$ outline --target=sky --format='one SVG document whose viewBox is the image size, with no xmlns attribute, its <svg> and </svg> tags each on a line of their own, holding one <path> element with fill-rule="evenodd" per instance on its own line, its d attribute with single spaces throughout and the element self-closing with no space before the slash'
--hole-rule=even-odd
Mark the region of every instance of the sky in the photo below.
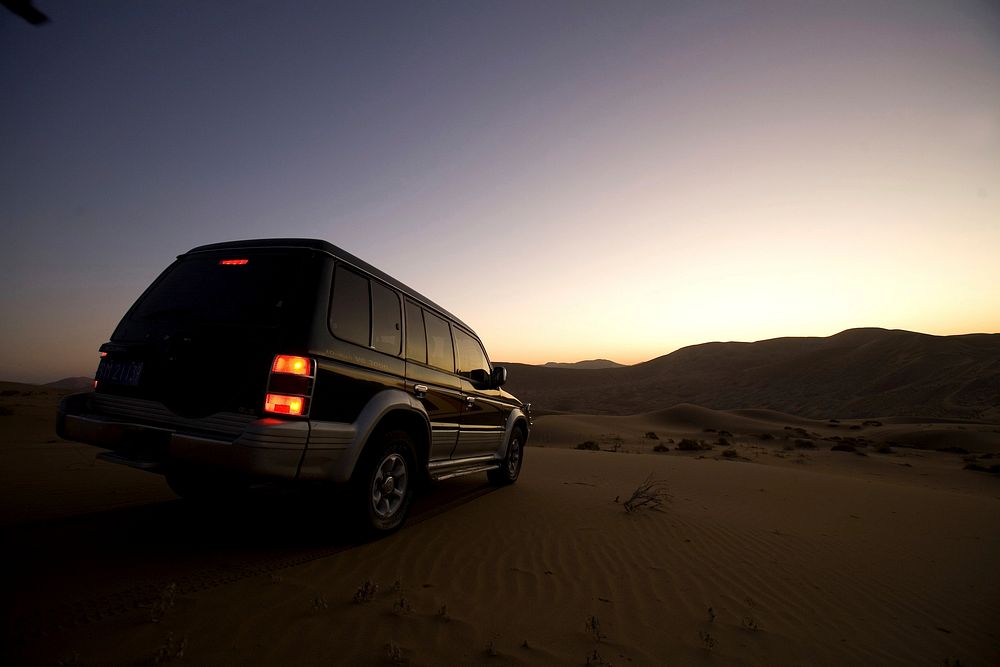
<svg viewBox="0 0 1000 667">
<path fill-rule="evenodd" d="M 0 9 L 0 379 L 39 382 L 95 372 L 98 351 L 132 301 L 177 255 L 199 244 L 244 238 L 309 237 L 325 239 L 361 257 L 431 298 L 475 328 L 493 359 L 531 363 L 602 358 L 633 364 L 700 342 L 828 335 L 862 325 L 944 334 L 1000 331 L 1000 5 L 990 2 L 513 2 L 315 2 L 148 0 L 35 0 L 52 21 L 38 28 Z"/>
</svg>

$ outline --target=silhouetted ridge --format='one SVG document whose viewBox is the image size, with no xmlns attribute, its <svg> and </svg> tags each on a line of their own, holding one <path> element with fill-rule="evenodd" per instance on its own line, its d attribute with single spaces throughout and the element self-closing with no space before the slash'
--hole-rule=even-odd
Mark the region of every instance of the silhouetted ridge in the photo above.
<svg viewBox="0 0 1000 667">
<path fill-rule="evenodd" d="M 859 327 L 828 337 L 787 337 L 754 342 L 714 342 L 691 346 L 634 366 L 603 369 L 572 369 L 510 364 L 509 390 L 538 409 L 606 414 L 633 414 L 653 411 L 683 402 L 718 409 L 768 409 L 813 418 L 903 415 L 1000 420 L 1000 334 L 937 336 L 898 330 Z"/>
</svg>

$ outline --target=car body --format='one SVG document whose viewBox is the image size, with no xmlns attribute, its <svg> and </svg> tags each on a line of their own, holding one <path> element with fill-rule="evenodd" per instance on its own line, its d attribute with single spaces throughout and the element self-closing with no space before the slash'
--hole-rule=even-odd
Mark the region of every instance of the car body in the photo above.
<svg viewBox="0 0 1000 667">
<path fill-rule="evenodd" d="M 165 475 L 172 488 L 184 497 L 216 497 L 256 479 L 335 484 L 366 526 L 376 531 L 392 531 L 403 522 L 419 481 L 485 471 L 497 485 L 517 480 L 530 427 L 530 408 L 502 389 L 507 370 L 492 365 L 477 334 L 458 318 L 380 270 L 325 241 L 309 239 L 262 239 L 199 246 L 181 255 L 142 293 L 102 348 L 93 391 L 64 398 L 56 420 L 59 436 L 110 450 L 102 458 Z"/>
</svg>

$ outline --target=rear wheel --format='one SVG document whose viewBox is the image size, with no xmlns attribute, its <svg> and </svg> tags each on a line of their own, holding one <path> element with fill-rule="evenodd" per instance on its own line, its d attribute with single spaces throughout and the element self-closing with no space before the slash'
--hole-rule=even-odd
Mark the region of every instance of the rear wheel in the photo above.
<svg viewBox="0 0 1000 667">
<path fill-rule="evenodd" d="M 512 432 L 505 456 L 499 468 L 488 472 L 488 478 L 495 485 L 506 485 L 513 484 L 518 478 L 523 461 L 524 434 L 520 427 L 515 427 Z"/>
<path fill-rule="evenodd" d="M 366 454 L 355 474 L 352 492 L 363 530 L 377 534 L 389 533 L 399 528 L 405 520 L 412 502 L 416 480 L 416 473 L 413 440 L 405 431 L 393 430 L 381 435 Z"/>
</svg>

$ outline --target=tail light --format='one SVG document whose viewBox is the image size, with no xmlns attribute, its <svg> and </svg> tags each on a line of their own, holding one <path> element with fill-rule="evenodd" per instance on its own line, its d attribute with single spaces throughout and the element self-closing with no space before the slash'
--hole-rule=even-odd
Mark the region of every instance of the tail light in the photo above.
<svg viewBox="0 0 1000 667">
<path fill-rule="evenodd" d="M 316 374 L 316 362 L 312 358 L 290 355 L 278 354 L 272 361 L 264 404 L 264 412 L 278 415 L 308 417 Z"/>
</svg>

